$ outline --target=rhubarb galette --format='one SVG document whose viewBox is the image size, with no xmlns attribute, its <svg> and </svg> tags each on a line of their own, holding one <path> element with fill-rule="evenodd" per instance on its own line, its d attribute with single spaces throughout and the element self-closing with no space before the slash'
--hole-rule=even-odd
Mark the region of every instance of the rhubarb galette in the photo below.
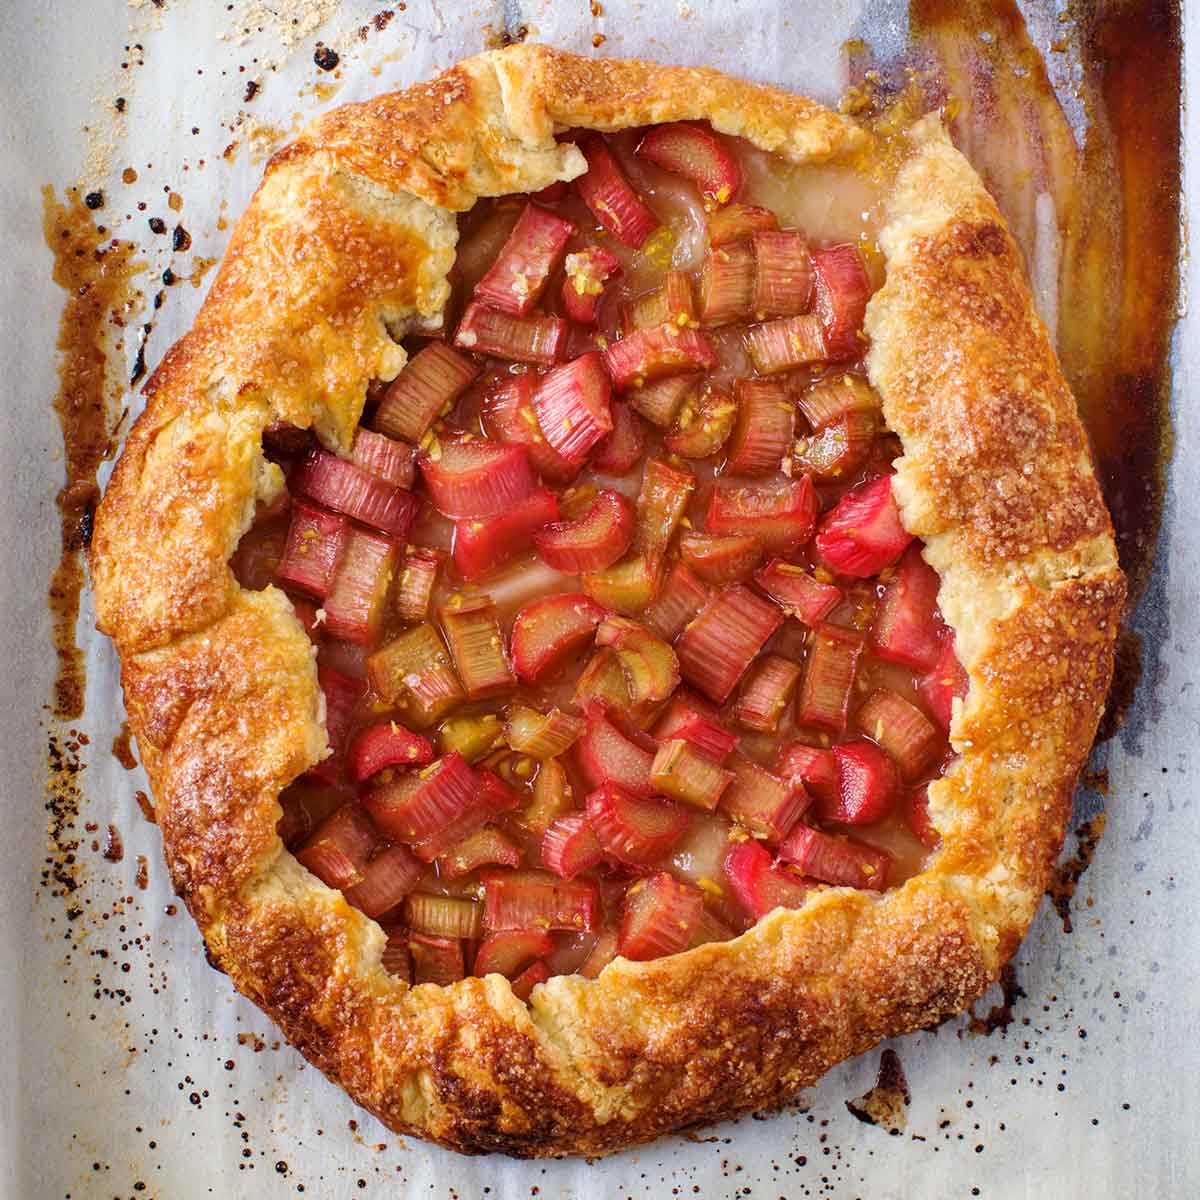
<svg viewBox="0 0 1200 1200">
<path fill-rule="evenodd" d="M 599 1154 L 681 1126 L 777 1103 L 883 1037 L 934 1024 L 973 1002 L 1014 952 L 1043 892 L 1108 685 L 1123 582 L 1084 435 L 1003 220 L 933 117 L 886 138 L 804 99 L 704 71 L 574 57 L 524 45 L 467 60 L 429 84 L 330 112 L 272 160 L 195 324 L 156 371 L 97 518 L 92 561 L 100 625 L 119 647 L 128 712 L 151 780 L 171 874 L 217 962 L 310 1059 L 389 1126 L 466 1151 Z"/>
</svg>

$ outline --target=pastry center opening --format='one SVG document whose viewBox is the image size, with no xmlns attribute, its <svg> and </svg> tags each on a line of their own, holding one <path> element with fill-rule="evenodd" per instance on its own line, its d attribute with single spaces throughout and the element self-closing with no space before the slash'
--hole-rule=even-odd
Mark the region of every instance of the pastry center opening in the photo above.
<svg viewBox="0 0 1200 1200">
<path fill-rule="evenodd" d="M 689 122 L 615 134 L 572 133 L 589 164 L 585 176 L 534 195 L 483 202 L 465 216 L 444 327 L 410 343 L 410 362 L 393 382 L 373 381 L 349 459 L 335 456 L 295 427 L 268 429 L 265 448 L 287 471 L 288 491 L 244 536 L 232 565 L 243 586 L 283 588 L 316 646 L 332 754 L 284 792 L 279 834 L 303 865 L 386 930 L 385 968 L 417 984 L 502 972 L 520 997 L 556 973 L 595 976 L 617 955 L 644 961 L 735 937 L 776 907 L 800 907 L 816 888 L 893 888 L 920 870 L 939 838 L 927 815 L 926 786 L 947 767 L 950 708 L 967 684 L 937 606 L 938 579 L 900 523 L 889 478 L 899 448 L 864 372 L 863 308 L 881 280 L 877 186 L 849 168 L 794 166 Z"/>
</svg>

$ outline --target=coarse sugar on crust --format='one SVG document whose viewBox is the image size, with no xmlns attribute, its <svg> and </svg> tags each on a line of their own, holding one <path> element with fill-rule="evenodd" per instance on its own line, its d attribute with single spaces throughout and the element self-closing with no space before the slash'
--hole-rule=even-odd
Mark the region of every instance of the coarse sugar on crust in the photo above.
<svg viewBox="0 0 1200 1200">
<path fill-rule="evenodd" d="M 1107 689 L 1125 588 L 1081 426 L 1002 218 L 974 172 L 932 120 L 918 124 L 887 204 L 885 284 L 868 306 L 869 372 L 903 448 L 895 489 L 904 520 L 941 576 L 940 605 L 972 684 L 950 727 L 957 762 L 930 790 L 930 812 L 944 840 L 925 871 L 885 894 L 822 888 L 800 910 L 776 910 L 739 938 L 642 964 L 618 959 L 595 980 L 557 975 L 521 1003 L 500 976 L 410 987 L 381 969 L 382 930 L 299 865 L 276 835 L 280 790 L 322 756 L 327 744 L 312 647 L 284 594 L 242 591 L 227 564 L 258 503 L 277 495 L 283 479 L 261 452 L 261 432 L 275 420 L 315 429 L 328 448 L 346 451 L 371 378 L 392 379 L 406 360 L 399 337 L 445 305 L 457 234 L 454 216 L 480 197 L 535 190 L 583 171 L 581 154 L 554 133 L 700 118 L 799 164 L 864 152 L 871 137 L 849 120 L 801 98 L 706 71 L 576 57 L 537 46 L 515 46 L 463 62 L 430 83 L 328 113 L 277 154 L 241 222 L 194 327 L 162 360 L 97 516 L 91 557 L 99 626 L 118 644 L 129 716 L 153 785 L 167 863 L 215 961 L 309 1059 L 391 1127 L 465 1152 L 499 1151 L 522 1156 L 609 1152 L 682 1126 L 781 1103 L 846 1056 L 961 1012 L 996 979 L 1029 924 L 1061 844 L 1076 776 L 1091 743 Z"/>
</svg>

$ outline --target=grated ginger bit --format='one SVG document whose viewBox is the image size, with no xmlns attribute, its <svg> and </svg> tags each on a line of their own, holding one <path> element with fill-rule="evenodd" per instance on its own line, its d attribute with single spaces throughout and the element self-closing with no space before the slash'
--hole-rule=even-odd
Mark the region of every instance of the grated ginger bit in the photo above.
<svg viewBox="0 0 1200 1200">
<path fill-rule="evenodd" d="M 723 898 L 725 893 L 723 887 L 711 878 L 705 876 L 700 878 L 697 882 L 698 886 L 703 890 L 716 897 Z"/>
</svg>

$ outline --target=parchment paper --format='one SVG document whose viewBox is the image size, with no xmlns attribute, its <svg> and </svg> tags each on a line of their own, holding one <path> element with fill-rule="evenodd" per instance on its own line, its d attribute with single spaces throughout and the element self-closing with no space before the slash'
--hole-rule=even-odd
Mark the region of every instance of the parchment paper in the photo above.
<svg viewBox="0 0 1200 1200">
<path fill-rule="evenodd" d="M 45 766 L 52 659 L 44 597 L 59 538 L 52 497 L 62 481 L 52 397 L 59 294 L 41 236 L 39 186 L 80 182 L 106 189 L 105 220 L 145 246 L 147 306 L 166 265 L 182 276 L 224 247 L 220 217 L 235 218 L 249 197 L 274 134 L 322 108 L 425 78 L 506 29 L 586 53 L 603 34 L 603 50 L 720 67 L 834 100 L 840 89 L 838 46 L 850 35 L 895 42 L 905 34 L 902 4 L 605 1 L 598 19 L 584 0 L 561 3 L 237 3 L 8 0 L 6 71 L 0 77 L 6 169 L 0 175 L 5 269 L 0 277 L 0 324 L 6 356 L 0 474 L 6 485 L 0 525 L 0 637 L 9 696 L 2 725 L 5 835 L 0 841 L 0 1023 L 0 1197 L 17 1198 L 396 1195 L 429 1197 L 776 1196 L 1192 1197 L 1200 1194 L 1197 1116 L 1197 780 L 1200 523 L 1196 522 L 1197 408 L 1182 401 L 1195 390 L 1198 352 L 1189 317 L 1176 334 L 1175 467 L 1155 579 L 1138 615 L 1148 673 L 1124 730 L 1097 753 L 1111 780 L 1108 798 L 1081 792 L 1080 818 L 1107 804 L 1108 830 L 1074 900 L 1072 934 L 1046 905 L 1019 954 L 1013 1024 L 987 1037 L 968 1032 L 966 1019 L 895 1043 L 913 1095 L 902 1132 L 860 1123 L 845 1107 L 874 1083 L 879 1051 L 837 1069 L 790 1111 L 677 1137 L 592 1165 L 463 1158 L 391 1135 L 285 1046 L 267 1020 L 206 965 L 198 934 L 171 896 L 155 827 L 140 816 L 133 795 L 146 779 L 122 768 L 108 751 L 122 719 L 114 656 L 105 641 L 88 635 L 89 693 L 84 732 L 77 919 L 43 886 Z M 145 350 L 150 367 L 190 322 L 204 291 L 183 282 L 168 290 Z M 176 254 L 146 223 L 155 214 L 191 233 L 192 251 Z M 111 864 L 90 846 L 112 822 L 124 838 L 124 860 Z M 341 55 L 338 72 L 320 72 L 312 62 L 318 40 Z M 96 115 L 126 96 L 124 130 Z M 1189 146 L 1200 131 L 1194 105 L 1185 120 Z M 166 188 L 184 196 L 182 211 L 168 211 Z M 369 24 L 385 7 L 395 13 L 382 30 Z M 148 863 L 148 886 L 137 886 L 139 855 Z"/>
</svg>

